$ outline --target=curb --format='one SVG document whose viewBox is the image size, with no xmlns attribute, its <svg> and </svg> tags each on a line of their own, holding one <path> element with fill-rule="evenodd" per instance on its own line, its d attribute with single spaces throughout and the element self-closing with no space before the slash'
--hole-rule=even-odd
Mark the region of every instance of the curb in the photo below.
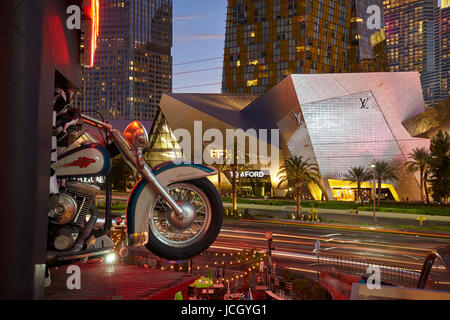
<svg viewBox="0 0 450 320">
<path fill-rule="evenodd" d="M 332 228 L 351 229 L 360 231 L 375 232 L 380 232 L 397 234 L 422 236 L 444 238 L 450 238 L 450 233 L 436 231 L 424 230 L 407 230 L 401 229 L 401 230 L 393 228 L 392 229 L 386 228 L 379 226 L 368 226 L 355 224 L 355 225 L 346 224 L 326 223 L 319 222 L 319 223 L 286 219 L 268 219 L 260 218 L 252 219 L 243 218 L 235 220 L 252 221 L 265 222 L 283 224 L 296 225 L 309 227 Z"/>
<path fill-rule="evenodd" d="M 377 211 L 376 214 L 377 218 L 391 218 L 408 220 L 415 221 L 415 224 L 417 218 L 421 216 L 425 217 L 426 221 L 437 222 L 446 222 L 450 224 L 450 216 L 427 215 L 415 214 L 403 213 L 399 213 L 381 212 Z M 243 204 L 238 204 L 241 209 L 267 210 L 283 212 L 292 212 L 296 210 L 296 206 L 273 206 L 265 205 Z M 360 216 L 363 217 L 372 217 L 374 212 L 370 211 L 359 211 L 359 214 L 350 213 L 346 210 L 334 209 L 314 208 L 320 213 L 324 213 L 337 214 L 345 216 L 356 217 Z M 231 203 L 223 203 L 224 207 L 231 207 Z M 304 213 L 308 213 L 312 208 L 301 208 L 305 209 Z"/>
</svg>

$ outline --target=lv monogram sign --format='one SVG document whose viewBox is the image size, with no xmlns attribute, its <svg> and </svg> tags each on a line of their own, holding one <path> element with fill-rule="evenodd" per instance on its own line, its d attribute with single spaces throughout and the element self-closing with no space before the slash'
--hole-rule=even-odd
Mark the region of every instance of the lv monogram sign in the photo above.
<svg viewBox="0 0 450 320">
<path fill-rule="evenodd" d="M 369 98 L 363 99 L 365 98 L 360 98 L 361 105 L 361 109 L 367 109 L 369 108 L 368 105 Z"/>
<path fill-rule="evenodd" d="M 300 112 L 296 113 L 293 114 L 296 121 L 298 125 L 304 124 L 303 123 L 302 113 Z"/>
</svg>

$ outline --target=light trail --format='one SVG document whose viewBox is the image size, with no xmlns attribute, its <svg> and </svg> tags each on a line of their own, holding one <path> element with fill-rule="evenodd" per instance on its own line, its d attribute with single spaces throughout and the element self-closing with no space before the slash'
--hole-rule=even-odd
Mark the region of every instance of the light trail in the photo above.
<svg viewBox="0 0 450 320">
<path fill-rule="evenodd" d="M 362 242 L 360 241 L 349 240 L 333 239 L 335 238 L 329 239 L 325 239 L 318 237 L 307 237 L 294 235 L 284 234 L 273 234 L 273 236 L 287 237 L 294 238 L 301 238 L 314 240 L 318 240 L 322 241 L 326 243 L 331 242 L 337 242 L 347 244 L 365 245 L 372 246 L 382 246 L 386 247 L 403 249 L 412 250 L 422 251 L 426 252 L 430 252 L 430 250 L 428 249 L 406 246 L 391 245 L 379 243 Z"/>
<path fill-rule="evenodd" d="M 407 252 L 403 251 L 399 251 L 381 248 L 365 248 L 371 251 L 376 251 L 388 253 L 400 254 L 417 256 L 425 258 L 427 254 L 414 253 L 408 252 L 412 250 L 421 251 L 429 253 L 431 250 L 420 248 L 408 247 L 392 245 L 372 243 L 361 242 L 357 242 L 349 240 L 339 240 L 327 241 L 331 239 L 324 239 L 320 237 L 310 237 L 285 234 L 276 233 L 272 236 L 292 238 L 306 239 L 315 241 L 317 240 L 326 241 L 327 243 L 325 247 L 330 243 L 331 248 L 331 242 L 347 244 L 354 244 L 358 246 L 353 246 L 337 245 L 337 247 L 344 249 L 359 249 L 363 246 L 374 246 L 407 250 Z M 220 236 L 224 237 L 235 238 L 245 240 L 268 241 L 264 238 L 260 238 L 244 236 L 232 235 L 225 234 L 221 232 Z M 294 241 L 277 239 L 276 241 L 274 238 L 274 242 L 281 243 L 285 243 L 297 245 L 299 244 L 306 245 L 310 245 L 315 244 L 310 242 Z M 251 232 L 236 230 L 230 230 L 226 229 L 221 231 L 243 234 L 259 234 L 261 235 L 266 233 L 261 232 L 257 232 L 249 231 Z M 336 246 L 335 244 L 332 246 Z"/>
<path fill-rule="evenodd" d="M 288 269 L 298 271 L 310 273 L 317 274 L 317 271 L 310 270 L 306 269 L 304 269 L 293 267 L 286 267 L 286 269 Z"/>
<path fill-rule="evenodd" d="M 245 221 L 255 223 L 263 223 L 283 225 L 302 226 L 313 228 L 327 228 L 338 229 L 351 230 L 371 232 L 389 233 L 391 234 L 419 236 L 431 237 L 438 238 L 449 238 L 450 240 L 450 235 L 421 233 L 402 231 L 398 231 L 379 229 L 373 229 L 356 227 L 352 227 L 331 225 L 321 224 L 323 225 L 314 225 L 310 224 L 293 222 L 283 221 L 270 221 L 266 220 L 262 221 L 249 219 L 240 219 L 241 221 Z"/>
<path fill-rule="evenodd" d="M 293 252 L 285 251 L 286 252 L 278 251 L 274 251 L 273 250 L 272 255 L 276 255 L 290 258 L 295 259 L 312 260 L 317 261 L 317 256 L 315 255 L 305 254 L 301 254 Z M 384 259 L 370 258 L 370 260 L 374 260 L 373 262 L 377 261 L 377 263 L 390 262 L 394 263 L 405 264 L 405 261 L 402 261 L 390 259 Z M 344 260 L 346 259 L 338 260 L 337 258 L 331 257 L 327 257 L 327 262 L 331 261 L 334 262 L 340 261 L 343 263 L 347 263 L 351 264 L 355 262 L 351 260 Z M 421 267 L 422 267 L 422 263 L 406 262 L 410 265 L 415 265 Z M 360 263 L 364 265 L 364 264 L 368 265 L 371 263 L 367 262 L 362 262 Z M 392 267 L 384 266 L 380 265 L 380 269 L 382 267 L 391 268 L 392 270 Z M 413 270 L 420 273 L 421 269 L 417 270 Z"/>
<path fill-rule="evenodd" d="M 317 256 L 309 254 L 311 251 L 300 250 L 292 251 L 286 248 L 283 248 L 284 251 L 275 250 L 271 252 L 273 256 L 278 256 L 293 259 L 305 261 L 312 260 L 317 261 Z M 251 245 L 240 243 L 239 244 L 233 243 L 225 243 L 216 241 L 214 246 L 210 246 L 213 248 L 228 250 L 239 251 L 245 248 L 254 248 L 256 247 Z M 386 258 L 381 259 L 376 257 L 365 258 L 377 263 L 394 263 L 402 265 L 416 266 L 421 268 L 423 264 L 421 263 L 410 261 L 404 261 Z M 354 261 L 348 260 L 342 260 L 343 262 L 348 263 L 354 263 Z M 327 261 L 333 261 L 334 258 L 327 257 Z M 261 248 L 255 248 L 259 250 L 263 250 L 266 248 Z"/>
</svg>

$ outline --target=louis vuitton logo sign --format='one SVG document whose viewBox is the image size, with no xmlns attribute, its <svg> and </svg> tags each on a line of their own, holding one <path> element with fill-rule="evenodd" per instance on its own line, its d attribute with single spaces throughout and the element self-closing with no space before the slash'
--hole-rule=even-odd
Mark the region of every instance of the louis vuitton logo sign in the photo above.
<svg viewBox="0 0 450 320">
<path fill-rule="evenodd" d="M 298 125 L 299 125 L 303 124 L 303 120 L 301 112 L 297 112 L 299 113 L 294 113 L 293 115 Z"/>
<path fill-rule="evenodd" d="M 369 109 L 368 104 L 369 98 L 363 99 L 365 98 L 360 98 L 361 105 L 361 109 Z"/>
</svg>

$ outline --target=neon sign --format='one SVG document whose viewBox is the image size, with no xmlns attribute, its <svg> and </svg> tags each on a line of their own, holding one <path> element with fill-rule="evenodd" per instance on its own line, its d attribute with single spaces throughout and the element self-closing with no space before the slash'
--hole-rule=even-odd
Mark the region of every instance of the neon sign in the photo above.
<svg viewBox="0 0 450 320">
<path fill-rule="evenodd" d="M 91 11 L 92 9 L 92 19 L 91 40 L 91 55 L 90 66 L 92 67 L 94 64 L 95 53 L 97 45 L 97 39 L 99 31 L 99 0 L 92 0 Z"/>
<path fill-rule="evenodd" d="M 90 5 L 85 5 L 85 12 L 87 16 L 91 19 L 90 29 L 86 28 L 86 32 L 90 32 L 90 50 L 87 58 L 89 59 L 88 64 L 91 68 L 94 66 L 96 47 L 97 49 L 97 41 L 99 32 L 100 16 L 100 5 L 99 0 L 90 0 Z"/>
</svg>

